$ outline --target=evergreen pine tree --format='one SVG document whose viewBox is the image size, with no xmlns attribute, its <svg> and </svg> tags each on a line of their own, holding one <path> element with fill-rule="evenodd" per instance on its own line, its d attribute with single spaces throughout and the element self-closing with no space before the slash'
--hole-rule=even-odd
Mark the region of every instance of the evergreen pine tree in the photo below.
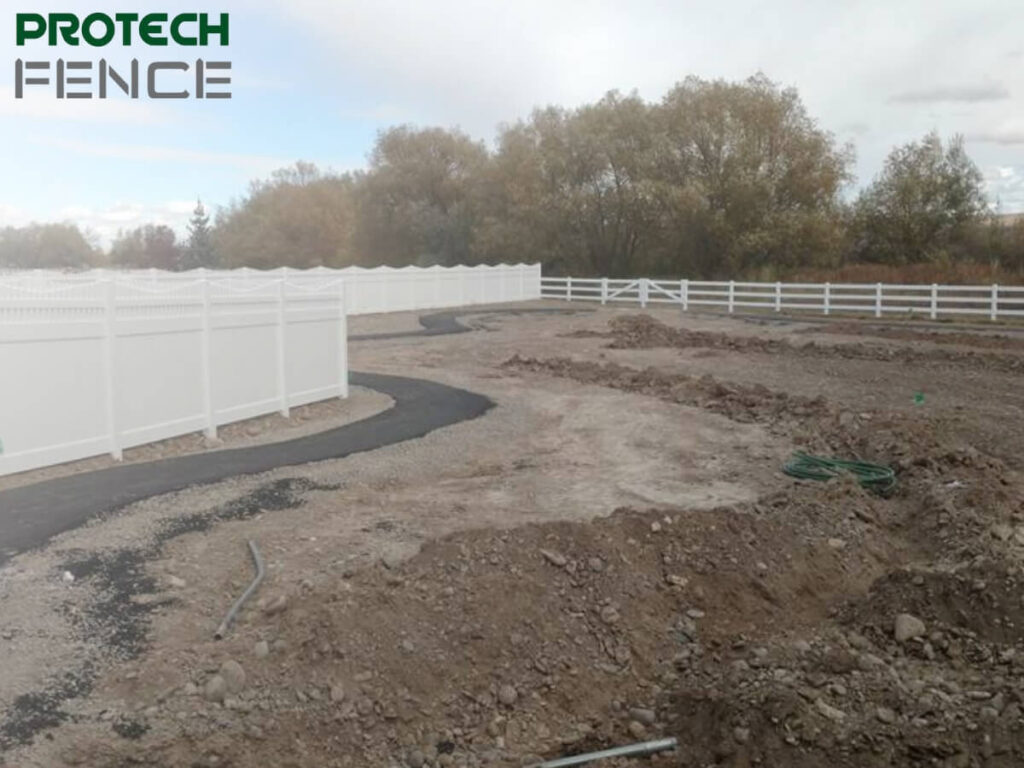
<svg viewBox="0 0 1024 768">
<path fill-rule="evenodd" d="M 213 247 L 213 241 L 209 215 L 201 200 L 197 200 L 197 204 L 188 225 L 188 243 L 182 254 L 181 269 L 189 269 L 214 266 L 215 258 Z"/>
</svg>

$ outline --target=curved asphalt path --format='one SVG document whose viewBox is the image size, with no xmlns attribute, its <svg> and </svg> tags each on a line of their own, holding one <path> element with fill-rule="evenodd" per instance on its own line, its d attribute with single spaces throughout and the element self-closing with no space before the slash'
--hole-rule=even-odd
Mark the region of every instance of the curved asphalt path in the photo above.
<svg viewBox="0 0 1024 768">
<path fill-rule="evenodd" d="M 339 458 L 421 437 L 437 429 L 479 417 L 495 405 L 488 397 L 427 380 L 380 374 L 350 372 L 350 383 L 386 394 L 394 400 L 394 406 L 371 417 L 316 434 L 270 444 L 176 457 L 150 462 L 122 465 L 90 472 L 66 476 L 0 492 L 0 566 L 18 554 L 45 544 L 51 537 L 81 525 L 93 517 L 156 496 L 241 475 L 258 474 L 275 468 Z M 457 315 L 475 314 L 564 313 L 575 310 L 527 309 L 440 312 L 419 318 L 423 330 L 350 336 L 350 341 L 454 334 L 473 330 L 459 323 Z"/>
<path fill-rule="evenodd" d="M 529 314 L 580 314 L 594 311 L 587 309 L 523 308 L 516 309 L 466 310 L 458 312 L 447 311 L 421 316 L 419 320 L 422 330 L 398 332 L 389 332 L 355 335 L 349 335 L 349 341 L 380 340 L 413 337 L 424 337 L 464 333 L 476 330 L 459 323 L 458 317 L 473 314 L 483 315 L 498 314 L 520 315 Z"/>
<path fill-rule="evenodd" d="M 121 465 L 101 470 L 62 477 L 0 492 L 0 566 L 15 555 L 41 545 L 57 534 L 74 528 L 99 514 L 115 510 L 144 499 L 240 475 L 257 474 L 279 467 L 338 458 L 416 438 L 439 428 L 478 417 L 495 405 L 489 398 L 468 391 L 425 380 L 379 374 L 351 372 L 350 382 L 391 396 L 394 406 L 369 418 L 309 436 L 263 445 L 188 455 L 150 462 Z"/>
</svg>

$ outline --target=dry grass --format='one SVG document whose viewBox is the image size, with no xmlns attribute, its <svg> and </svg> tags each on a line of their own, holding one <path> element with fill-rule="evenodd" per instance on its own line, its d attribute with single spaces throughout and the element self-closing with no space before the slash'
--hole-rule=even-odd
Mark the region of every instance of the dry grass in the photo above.
<svg viewBox="0 0 1024 768">
<path fill-rule="evenodd" d="M 902 266 L 873 264 L 855 264 L 832 268 L 810 268 L 799 270 L 788 276 L 787 280 L 812 282 L 881 283 L 946 284 L 987 284 L 996 283 L 1010 285 L 1024 285 L 1024 275 L 1017 271 L 1011 272 L 980 263 L 965 263 L 933 264 L 923 263 Z"/>
</svg>

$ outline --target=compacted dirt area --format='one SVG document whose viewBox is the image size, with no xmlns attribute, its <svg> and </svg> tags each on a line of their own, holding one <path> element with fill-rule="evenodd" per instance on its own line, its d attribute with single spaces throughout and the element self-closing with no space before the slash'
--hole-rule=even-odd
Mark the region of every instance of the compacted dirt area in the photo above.
<svg viewBox="0 0 1024 768">
<path fill-rule="evenodd" d="M 840 321 L 805 330 L 807 332 L 857 336 L 863 335 L 903 341 L 917 341 L 949 345 L 960 345 L 977 349 L 1000 349 L 1024 351 L 1024 337 L 1017 333 L 1013 335 L 998 332 L 984 333 L 959 331 L 955 327 L 948 329 L 926 330 Z"/>
<path fill-rule="evenodd" d="M 433 379 L 484 394 L 497 404 L 488 414 L 400 445 L 306 467 L 294 467 L 147 500 L 63 536 L 0 571 L 0 766 L 518 766 L 647 739 L 676 737 L 680 747 L 649 758 L 598 763 L 611 766 L 1012 766 L 1024 764 L 1024 487 L 1021 482 L 1023 352 L 1013 344 L 974 343 L 967 332 L 939 340 L 801 325 L 756 328 L 731 319 L 599 308 L 579 315 L 471 315 L 472 334 L 352 343 L 354 369 Z M 843 476 L 827 483 L 793 480 L 779 470 L 794 449 L 884 463 L 896 469 L 898 486 L 883 498 Z M 258 542 L 268 577 L 222 641 L 212 636 L 226 609 L 252 577 L 246 541 Z M 411 315 L 388 320 L 353 318 L 352 331 L 415 326 Z"/>
</svg>

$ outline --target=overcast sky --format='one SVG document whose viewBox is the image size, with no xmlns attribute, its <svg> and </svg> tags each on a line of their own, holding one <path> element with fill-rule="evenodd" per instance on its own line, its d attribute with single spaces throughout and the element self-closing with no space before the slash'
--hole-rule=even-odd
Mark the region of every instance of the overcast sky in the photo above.
<svg viewBox="0 0 1024 768">
<path fill-rule="evenodd" d="M 199 56 L 233 61 L 235 84 L 231 101 L 57 101 L 49 90 L 37 86 L 20 102 L 13 95 L 14 59 L 107 58 L 115 67 L 130 60 L 194 59 L 198 49 L 162 48 L 51 49 L 41 45 L 14 47 L 15 12 L 29 7 L 4 0 L 7 29 L 0 47 L 8 75 L 0 79 L 0 226 L 36 220 L 71 220 L 90 228 L 104 243 L 119 229 L 154 220 L 182 227 L 198 195 L 216 207 L 245 192 L 248 181 L 301 158 L 339 170 L 362 167 L 377 130 L 396 123 L 456 127 L 490 142 L 498 125 L 526 115 L 534 106 L 583 104 L 614 88 L 656 100 L 685 75 L 741 80 L 760 70 L 783 85 L 796 87 L 819 124 L 857 148 L 857 186 L 871 181 L 891 147 L 936 129 L 944 136 L 961 132 L 1003 210 L 1024 212 L 1024 5 L 1017 1 L 829 2 L 717 0 L 713 2 L 526 0 L 511 2 L 392 0 L 225 0 L 216 6 L 175 1 L 134 4 L 139 11 L 230 11 L 232 32 L 229 49 L 204 49 Z M 96 11 L 96 3 L 64 0 L 54 10 Z"/>
</svg>

